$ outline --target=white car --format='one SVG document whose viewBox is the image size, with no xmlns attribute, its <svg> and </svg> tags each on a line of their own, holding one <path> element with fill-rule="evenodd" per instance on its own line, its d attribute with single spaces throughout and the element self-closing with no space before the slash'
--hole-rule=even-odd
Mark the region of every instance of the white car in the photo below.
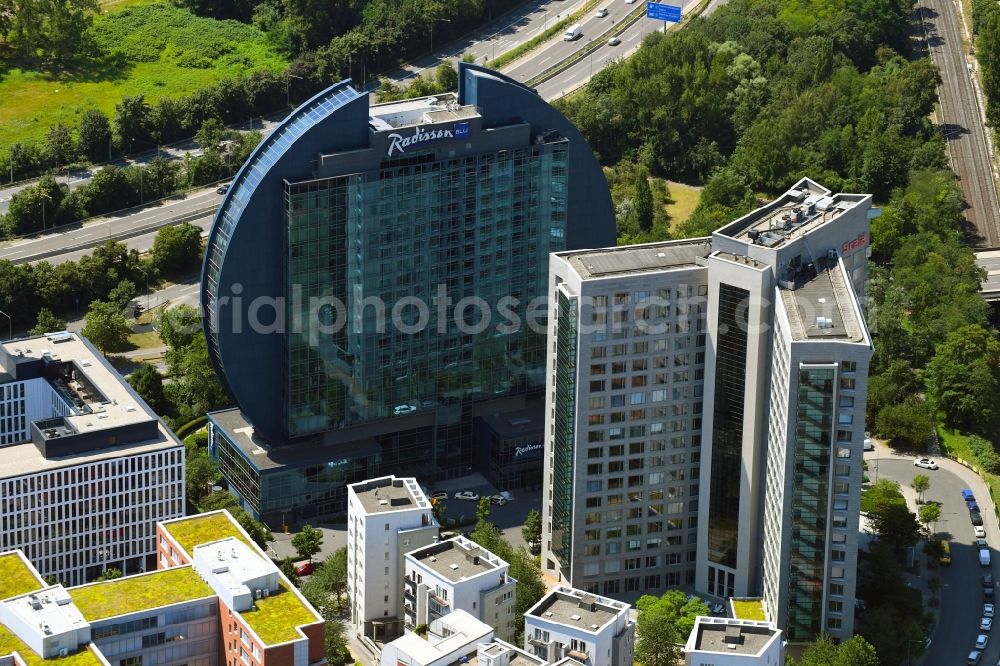
<svg viewBox="0 0 1000 666">
<path fill-rule="evenodd" d="M 607 9 L 605 8 L 601 8 L 603 9 L 599 9 L 595 12 L 595 16 L 598 18 L 602 18 L 607 17 L 609 13 Z"/>
<path fill-rule="evenodd" d="M 453 497 L 457 500 L 463 500 L 478 501 L 480 496 L 477 493 L 470 491 L 458 491 Z"/>
<path fill-rule="evenodd" d="M 637 1 L 635 0 L 625 0 L 625 4 L 633 4 Z"/>
<path fill-rule="evenodd" d="M 994 615 L 994 605 L 991 603 L 984 603 L 983 606 L 983 617 L 992 618 Z"/>
<path fill-rule="evenodd" d="M 873 439 L 866 437 L 863 442 L 863 451 L 874 451 Z"/>
<path fill-rule="evenodd" d="M 987 647 L 989 637 L 985 634 L 979 634 L 976 639 L 975 646 L 977 650 L 983 650 Z"/>
<path fill-rule="evenodd" d="M 620 38 L 616 36 L 613 36 L 608 39 L 607 45 L 611 46 L 615 46 L 619 44 L 621 42 Z"/>
<path fill-rule="evenodd" d="M 992 618 L 988 617 L 982 617 L 981 620 L 979 629 L 982 631 L 990 631 L 992 626 Z"/>
<path fill-rule="evenodd" d="M 979 650 L 975 650 L 970 652 L 967 658 L 966 664 L 971 665 L 978 664 L 981 658 L 982 654 Z"/>
<path fill-rule="evenodd" d="M 932 459 L 926 458 L 918 458 L 914 460 L 914 466 L 915 466 L 930 470 L 937 470 L 938 466 L 936 462 Z"/>
<path fill-rule="evenodd" d="M 402 404 L 394 407 L 393 411 L 394 415 L 403 415 L 413 413 L 418 409 L 414 405 L 406 404 Z"/>
<path fill-rule="evenodd" d="M 983 526 L 974 526 L 974 531 L 976 539 L 982 539 L 986 537 L 985 530 Z"/>
<path fill-rule="evenodd" d="M 436 501 L 443 501 L 449 499 L 448 493 L 444 491 L 437 491 L 430 494 L 429 498 Z"/>
</svg>

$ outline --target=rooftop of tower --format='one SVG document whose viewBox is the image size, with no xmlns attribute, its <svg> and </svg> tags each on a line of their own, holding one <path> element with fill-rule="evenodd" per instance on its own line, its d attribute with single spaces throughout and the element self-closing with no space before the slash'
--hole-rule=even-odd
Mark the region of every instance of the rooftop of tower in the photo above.
<svg viewBox="0 0 1000 666">
<path fill-rule="evenodd" d="M 776 199 L 719 229 L 716 233 L 769 248 L 779 247 L 787 241 L 835 220 L 845 212 L 868 200 L 870 196 L 861 194 L 837 194 L 804 177 L 792 188 Z"/>
<path fill-rule="evenodd" d="M 480 115 L 474 105 L 459 105 L 457 93 L 449 92 L 417 98 L 376 104 L 370 107 L 370 125 L 377 131 L 452 121 L 465 120 Z"/>
<path fill-rule="evenodd" d="M 708 237 L 647 244 L 555 253 L 561 258 L 567 261 L 583 279 L 600 278 L 691 267 L 696 265 L 711 252 L 711 241 Z"/>
<path fill-rule="evenodd" d="M 818 261 L 815 267 L 804 266 L 805 273 L 800 279 L 779 281 L 779 293 L 789 322 L 791 338 L 798 341 L 807 340 L 813 341 L 826 339 L 859 343 L 865 342 L 866 336 L 864 324 L 855 307 L 855 299 L 850 285 L 839 263 L 833 257 Z"/>
</svg>

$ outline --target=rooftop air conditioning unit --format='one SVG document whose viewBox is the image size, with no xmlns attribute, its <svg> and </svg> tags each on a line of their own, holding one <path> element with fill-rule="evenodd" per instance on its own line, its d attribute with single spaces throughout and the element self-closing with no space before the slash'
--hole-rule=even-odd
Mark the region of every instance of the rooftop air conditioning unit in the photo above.
<svg viewBox="0 0 1000 666">
<path fill-rule="evenodd" d="M 259 599 L 258 600 L 262 598 L 262 591 L 261 589 L 257 589 L 256 591 L 255 589 L 254 595 L 255 599 Z"/>
<path fill-rule="evenodd" d="M 269 596 L 269 589 L 265 588 L 263 589 L 262 590 L 262 595 L 265 599 L 266 598 Z"/>
<path fill-rule="evenodd" d="M 68 648 L 63 647 L 65 648 L 60 648 L 58 653 L 60 657 L 64 657 L 68 656 Z"/>
</svg>

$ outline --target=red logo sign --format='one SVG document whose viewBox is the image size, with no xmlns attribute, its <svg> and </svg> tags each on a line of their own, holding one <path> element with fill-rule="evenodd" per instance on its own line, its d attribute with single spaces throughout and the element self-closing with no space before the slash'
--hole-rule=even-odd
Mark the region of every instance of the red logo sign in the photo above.
<svg viewBox="0 0 1000 666">
<path fill-rule="evenodd" d="M 847 253 L 866 244 L 867 238 L 866 234 L 862 233 L 856 238 L 843 243 L 842 248 L 842 253 Z"/>
</svg>

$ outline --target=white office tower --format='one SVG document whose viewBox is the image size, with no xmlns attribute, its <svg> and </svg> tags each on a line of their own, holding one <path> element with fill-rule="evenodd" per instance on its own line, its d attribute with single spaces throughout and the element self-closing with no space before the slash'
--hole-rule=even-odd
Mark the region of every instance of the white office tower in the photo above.
<svg viewBox="0 0 1000 666">
<path fill-rule="evenodd" d="M 185 515 L 184 446 L 98 351 L 83 338 L 66 331 L 5 342 L 0 348 L 0 551 L 21 549 L 43 577 L 53 577 L 67 587 L 92 581 L 110 567 L 128 575 L 156 569 L 156 523 Z"/>
<path fill-rule="evenodd" d="M 585 666 L 633 666 L 635 624 L 630 618 L 628 604 L 568 587 L 557 587 L 548 592 L 542 599 L 525 613 L 524 645 L 525 650 L 553 665 L 567 658 L 574 660 Z"/>
<path fill-rule="evenodd" d="M 694 582 L 695 567 L 705 352 L 705 298 L 708 277 L 704 258 L 711 252 L 707 239 L 553 254 L 550 259 L 551 307 L 544 465 L 543 533 L 543 565 L 561 580 L 589 592 L 631 598 Z"/>
<path fill-rule="evenodd" d="M 404 553 L 435 542 L 439 526 L 433 515 L 431 504 L 414 478 L 387 476 L 348 486 L 348 590 L 351 606 L 351 622 L 358 635 L 376 642 L 388 642 L 403 633 L 403 591 Z"/>
<path fill-rule="evenodd" d="M 851 636 L 867 368 L 872 349 L 863 316 L 871 196 L 833 193 L 806 178 L 782 196 L 702 239 L 553 254 L 550 258 L 550 304 L 543 500 L 543 565 L 549 573 L 582 589 L 626 599 L 693 582 L 700 593 L 718 597 L 763 596 L 768 615 L 790 640 L 807 640 L 824 630 L 837 637 Z"/>
<path fill-rule="evenodd" d="M 516 580 L 508 575 L 508 563 L 468 539 L 460 536 L 413 550 L 405 555 L 404 604 L 405 630 L 412 631 L 456 610 L 463 610 L 494 629 L 496 638 L 512 641 L 515 631 L 515 596 Z"/>
</svg>

